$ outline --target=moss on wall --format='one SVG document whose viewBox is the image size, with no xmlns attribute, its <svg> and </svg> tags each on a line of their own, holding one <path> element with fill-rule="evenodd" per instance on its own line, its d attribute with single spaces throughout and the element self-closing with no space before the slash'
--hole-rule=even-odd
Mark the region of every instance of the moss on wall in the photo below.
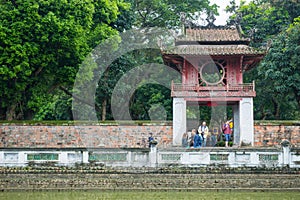
<svg viewBox="0 0 300 200">
<path fill-rule="evenodd" d="M 111 125 L 136 125 L 140 126 L 155 125 L 172 125 L 172 121 L 35 121 L 31 120 L 21 121 L 6 121 L 0 120 L 0 125 L 11 125 L 30 126 L 37 126 L 41 125 L 54 126 L 63 126 L 82 125 L 104 125 L 102 126 Z"/>
</svg>

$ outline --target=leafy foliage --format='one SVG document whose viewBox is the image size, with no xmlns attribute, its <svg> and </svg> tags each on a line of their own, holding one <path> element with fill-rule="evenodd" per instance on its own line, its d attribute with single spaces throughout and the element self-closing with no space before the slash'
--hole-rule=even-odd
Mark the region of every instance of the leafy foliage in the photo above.
<svg viewBox="0 0 300 200">
<path fill-rule="evenodd" d="M 23 119 L 32 118 L 35 113 L 41 113 L 46 107 L 48 111 L 61 93 L 58 89 L 65 88 L 64 92 L 71 89 L 78 69 L 78 66 L 89 51 L 102 40 L 112 35 L 117 34 L 117 30 L 110 26 L 110 23 L 115 22 L 119 13 L 119 7 L 124 10 L 129 6 L 121 1 L 95 0 L 80 0 L 68 1 L 42 0 L 38 1 L 32 0 L 25 0 L 21 1 L 1 1 L 0 8 L 0 91 L 0 118 L 9 120 L 16 119 Z M 70 107 L 66 110 L 61 112 L 70 112 Z M 62 113 L 60 118 L 65 118 Z"/>
<path fill-rule="evenodd" d="M 134 25 L 138 27 L 161 27 L 173 29 L 180 26 L 180 13 L 184 12 L 187 16 L 186 15 L 187 20 L 191 21 L 198 20 L 200 16 L 199 16 L 202 11 L 208 13 L 212 10 L 217 15 L 217 6 L 215 5 L 210 6 L 208 0 L 201 0 L 203 1 L 195 0 L 182 1 L 170 0 L 127 0 L 131 3 L 135 20 Z"/>
<path fill-rule="evenodd" d="M 171 0 L 77 0 L 70 1 L 40 0 L 22 0 L 6 1 L 2 0 L 0 6 L 0 118 L 9 120 L 22 119 L 50 120 L 55 119 L 72 119 L 71 104 L 72 89 L 79 66 L 89 52 L 104 40 L 119 33 L 133 28 L 156 27 L 162 27 L 174 30 L 180 28 L 180 13 L 185 11 L 187 21 L 193 21 L 198 20 L 200 13 L 213 11 L 217 15 L 216 5 L 210 6 L 208 0 L 175 1 Z M 257 96 L 255 102 L 255 119 L 300 119 L 300 73 L 299 69 L 300 43 L 300 21 L 299 17 L 300 9 L 300 4 L 294 0 L 281 1 L 273 0 L 254 0 L 247 4 L 242 1 L 240 5 L 236 5 L 233 0 L 227 9 L 232 15 L 230 24 L 236 17 L 241 16 L 241 25 L 245 35 L 252 38 L 251 46 L 258 47 L 265 46 L 272 43 L 267 55 L 258 67 L 246 73 L 245 82 L 255 79 L 256 83 Z M 95 99 L 98 118 L 103 120 L 112 119 L 110 100 L 114 88 L 121 77 L 134 67 L 149 63 L 163 63 L 159 51 L 145 49 L 127 53 L 112 63 L 99 81 Z M 130 113 L 133 119 L 140 120 L 147 120 L 154 118 L 171 119 L 172 113 L 172 102 L 169 89 L 155 84 L 146 84 L 136 90 L 130 101 Z M 91 79 L 93 75 L 88 69 L 83 79 Z M 210 116 L 210 111 L 204 109 L 204 119 L 208 120 Z M 194 117 L 192 110 L 189 114 Z"/>
<path fill-rule="evenodd" d="M 120 15 L 119 21 L 124 27 L 124 29 L 131 28 L 141 28 L 160 27 L 174 29 L 178 28 L 180 24 L 180 12 L 187 12 L 187 20 L 197 20 L 198 16 L 200 12 L 208 12 L 212 10 L 216 13 L 216 5 L 209 6 L 209 1 L 200 1 L 196 0 L 188 1 L 184 1 L 162 0 L 164 1 L 150 0 L 143 1 L 137 0 L 127 0 L 127 2 L 131 4 L 130 10 Z M 98 119 L 105 120 L 112 120 L 113 118 L 111 111 L 111 98 L 112 92 L 116 84 L 122 76 L 135 67 L 150 63 L 158 63 L 163 64 L 160 52 L 157 50 L 150 49 L 150 50 L 145 49 L 143 50 L 138 50 L 127 54 L 116 60 L 108 69 L 98 83 L 101 87 L 97 88 L 96 97 L 96 103 L 103 113 L 98 113 Z M 152 118 L 158 119 L 162 116 L 155 116 L 160 115 L 165 116 L 165 119 L 172 119 L 172 99 L 170 95 L 170 90 L 171 89 L 152 84 L 148 84 L 138 88 L 136 90 L 130 101 L 130 113 L 133 120 L 148 120 Z M 127 25 L 129 24 L 132 26 L 124 26 L 123 21 L 127 19 Z"/>
<path fill-rule="evenodd" d="M 245 74 L 245 80 L 256 80 L 256 86 L 257 96 L 254 101 L 255 109 L 254 111 L 256 119 L 300 119 L 299 111 L 300 107 L 299 100 L 299 90 L 300 86 L 299 79 L 300 74 L 299 67 L 299 19 L 300 7 L 297 1 L 290 0 L 286 1 L 256 0 L 246 4 L 243 1 L 240 6 L 236 6 L 233 2 L 227 10 L 234 13 L 231 18 L 231 22 L 238 16 L 242 16 L 241 25 L 246 35 L 252 38 L 252 45 L 258 47 L 269 44 L 271 40 L 271 45 L 266 56 L 259 66 Z"/>
</svg>

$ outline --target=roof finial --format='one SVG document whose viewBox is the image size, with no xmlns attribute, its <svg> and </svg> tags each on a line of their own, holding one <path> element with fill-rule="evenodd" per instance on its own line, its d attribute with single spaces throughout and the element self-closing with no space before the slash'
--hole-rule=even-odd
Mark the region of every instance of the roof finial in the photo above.
<svg viewBox="0 0 300 200">
<path fill-rule="evenodd" d="M 242 14 L 240 13 L 238 13 L 235 18 L 234 21 L 235 26 L 236 25 L 240 25 L 242 20 Z"/>
<path fill-rule="evenodd" d="M 214 27 L 215 26 L 214 23 L 216 19 L 214 14 L 213 11 L 209 11 L 208 15 L 206 19 L 208 23 L 208 25 L 206 26 L 210 27 Z"/>
<path fill-rule="evenodd" d="M 185 27 L 186 23 L 186 13 L 184 12 L 180 12 L 180 17 L 182 28 L 182 34 L 185 35 L 186 33 Z"/>
</svg>

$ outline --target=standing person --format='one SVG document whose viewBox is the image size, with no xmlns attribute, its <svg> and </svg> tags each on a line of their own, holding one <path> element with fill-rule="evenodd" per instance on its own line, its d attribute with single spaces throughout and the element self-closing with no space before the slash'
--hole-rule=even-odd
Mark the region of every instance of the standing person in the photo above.
<svg viewBox="0 0 300 200">
<path fill-rule="evenodd" d="M 233 132 L 234 124 L 232 119 L 230 121 L 229 119 L 229 124 L 232 134 Z"/>
<path fill-rule="evenodd" d="M 196 129 L 192 129 L 192 133 L 191 131 L 189 136 L 188 134 L 188 141 L 189 147 L 193 147 L 194 145 L 194 137 L 196 133 Z"/>
<path fill-rule="evenodd" d="M 202 146 L 205 147 L 206 147 L 206 143 L 209 130 L 207 126 L 206 127 L 206 123 L 204 120 L 201 126 L 199 126 L 198 131 L 201 135 L 203 140 Z"/>
<path fill-rule="evenodd" d="M 229 125 L 230 121 L 227 121 L 223 126 L 222 130 L 223 130 L 224 135 L 225 133 L 225 147 L 228 147 L 228 143 L 230 140 L 231 133 L 230 124 Z"/>
<path fill-rule="evenodd" d="M 214 128 L 212 133 L 211 136 L 211 146 L 214 147 L 215 147 L 215 146 L 217 142 L 217 136 L 216 138 L 217 133 L 217 129 L 215 128 Z"/>
<path fill-rule="evenodd" d="M 153 133 L 149 133 L 148 141 L 149 145 L 149 148 L 153 147 L 154 140 L 153 135 Z"/>
<path fill-rule="evenodd" d="M 198 131 L 197 131 L 194 137 L 194 148 L 200 148 L 201 146 L 201 137 Z"/>
<path fill-rule="evenodd" d="M 188 147 L 188 134 L 186 133 L 184 133 L 182 139 L 182 147 Z"/>
</svg>

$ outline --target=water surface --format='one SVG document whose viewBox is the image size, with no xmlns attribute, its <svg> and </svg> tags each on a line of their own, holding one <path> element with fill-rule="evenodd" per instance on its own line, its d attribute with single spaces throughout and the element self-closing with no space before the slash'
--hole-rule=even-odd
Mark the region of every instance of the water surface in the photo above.
<svg viewBox="0 0 300 200">
<path fill-rule="evenodd" d="M 238 200 L 242 199 L 253 200 L 259 199 L 268 200 L 277 200 L 300 199 L 300 192 L 214 192 L 216 191 L 208 192 L 201 192 L 203 191 L 195 192 L 131 192 L 117 192 L 83 191 L 71 191 L 67 192 L 0 192 L 0 200 L 103 200 L 108 199 L 106 200 L 116 199 L 129 200 L 164 199 L 176 200 L 179 199 L 216 199 L 214 200 L 223 199 L 229 199 Z"/>
</svg>

